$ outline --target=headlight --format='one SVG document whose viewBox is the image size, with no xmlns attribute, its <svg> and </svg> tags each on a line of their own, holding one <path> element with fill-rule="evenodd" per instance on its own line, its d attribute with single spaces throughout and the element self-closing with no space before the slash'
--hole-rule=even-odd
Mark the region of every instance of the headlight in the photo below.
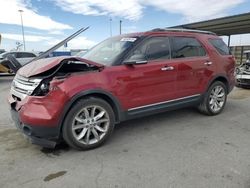
<svg viewBox="0 0 250 188">
<path fill-rule="evenodd" d="M 50 84 L 48 82 L 45 81 L 41 82 L 41 83 L 36 89 L 34 92 L 34 95 L 37 96 L 44 96 L 49 92 Z"/>
<path fill-rule="evenodd" d="M 240 69 L 238 68 L 236 68 L 235 71 L 236 74 L 239 74 L 240 73 Z"/>
<path fill-rule="evenodd" d="M 48 92 L 49 88 L 49 84 L 47 83 L 42 83 L 40 87 L 40 90 L 44 92 Z"/>
</svg>

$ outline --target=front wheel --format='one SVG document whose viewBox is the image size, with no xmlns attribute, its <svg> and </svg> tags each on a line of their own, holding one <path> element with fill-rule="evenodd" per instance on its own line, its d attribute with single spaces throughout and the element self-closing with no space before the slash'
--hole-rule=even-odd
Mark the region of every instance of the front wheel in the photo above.
<svg viewBox="0 0 250 188">
<path fill-rule="evenodd" d="M 227 91 L 226 87 L 224 83 L 219 81 L 215 81 L 209 88 L 205 95 L 204 96 L 202 101 L 198 107 L 198 109 L 201 113 L 212 116 L 212 115 L 216 115 L 222 112 L 225 106 L 227 99 Z"/>
<path fill-rule="evenodd" d="M 82 150 L 91 149 L 99 146 L 104 143 L 104 142 L 111 134 L 113 130 L 115 121 L 113 110 L 107 102 L 101 99 L 97 98 L 89 98 L 83 99 L 78 101 L 71 109 L 67 115 L 64 122 L 63 127 L 63 137 L 67 144 L 76 149 Z"/>
</svg>

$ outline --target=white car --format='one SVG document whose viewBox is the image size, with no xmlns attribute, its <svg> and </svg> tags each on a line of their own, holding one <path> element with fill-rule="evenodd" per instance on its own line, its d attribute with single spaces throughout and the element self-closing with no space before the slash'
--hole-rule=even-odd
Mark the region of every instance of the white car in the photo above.
<svg viewBox="0 0 250 188">
<path fill-rule="evenodd" d="M 245 51 L 244 54 L 246 54 L 246 59 L 247 59 L 245 63 L 243 63 L 239 66 L 236 69 L 236 86 L 244 88 L 250 88 L 250 49 L 249 51 Z"/>
<path fill-rule="evenodd" d="M 7 52 L 0 54 L 0 63 L 4 65 L 5 67 L 6 62 L 3 62 L 7 60 L 6 59 L 7 55 L 13 55 L 18 61 L 22 66 L 26 64 L 31 60 L 37 56 L 35 53 L 31 52 L 21 52 L 17 51 L 19 52 Z"/>
</svg>

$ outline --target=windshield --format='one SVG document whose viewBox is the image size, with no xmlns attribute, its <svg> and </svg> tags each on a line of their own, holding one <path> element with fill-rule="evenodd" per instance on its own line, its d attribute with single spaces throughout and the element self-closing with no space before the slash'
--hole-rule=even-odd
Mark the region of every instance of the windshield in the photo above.
<svg viewBox="0 0 250 188">
<path fill-rule="evenodd" d="M 113 64 L 121 54 L 131 47 L 133 44 L 138 38 L 139 37 L 123 37 L 119 36 L 119 37 L 110 38 L 100 43 L 85 54 L 81 57 L 107 66 L 108 66 Z"/>
<path fill-rule="evenodd" d="M 86 54 L 88 50 L 85 50 L 81 51 L 75 54 L 74 56 L 78 57 L 82 57 Z"/>
</svg>

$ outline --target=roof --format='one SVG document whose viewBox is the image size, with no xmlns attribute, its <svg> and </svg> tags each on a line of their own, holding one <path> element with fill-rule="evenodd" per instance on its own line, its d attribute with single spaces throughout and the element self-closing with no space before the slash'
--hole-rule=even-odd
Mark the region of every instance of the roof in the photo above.
<svg viewBox="0 0 250 188">
<path fill-rule="evenodd" d="M 204 21 L 175 26 L 170 28 L 176 28 L 195 29 L 209 31 L 216 33 L 218 35 L 224 35 L 228 36 L 238 34 L 243 34 L 250 33 L 250 12 L 246 13 L 237 15 L 220 18 Z"/>
<path fill-rule="evenodd" d="M 149 31 L 150 32 L 183 32 L 194 33 L 198 33 L 212 35 L 217 35 L 214 33 L 209 31 L 197 30 L 192 29 L 178 28 L 157 28 Z"/>
</svg>

